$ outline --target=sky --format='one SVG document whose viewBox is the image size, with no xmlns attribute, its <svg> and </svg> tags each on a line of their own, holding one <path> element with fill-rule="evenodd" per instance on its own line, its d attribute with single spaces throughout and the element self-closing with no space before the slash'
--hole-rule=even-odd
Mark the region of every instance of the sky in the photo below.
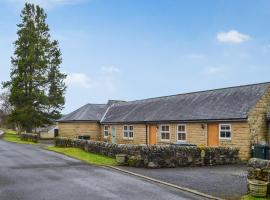
<svg viewBox="0 0 270 200">
<path fill-rule="evenodd" d="M 243 0 L 206 0 L 202 1 L 194 0 L 124 0 L 28 0 L 43 7 L 48 15 L 47 21 L 49 25 L 52 38 L 59 41 L 63 59 L 60 69 L 68 75 L 66 81 L 67 87 L 64 114 L 68 113 L 87 103 L 106 103 L 108 99 L 127 100 L 134 100 L 225 87 L 249 84 L 270 81 L 270 1 L 266 0 L 247 1 Z M 9 80 L 10 66 L 10 59 L 14 50 L 13 43 L 16 39 L 17 25 L 20 21 L 20 13 L 25 1 L 21 0 L 0 0 L 0 82 Z"/>
</svg>

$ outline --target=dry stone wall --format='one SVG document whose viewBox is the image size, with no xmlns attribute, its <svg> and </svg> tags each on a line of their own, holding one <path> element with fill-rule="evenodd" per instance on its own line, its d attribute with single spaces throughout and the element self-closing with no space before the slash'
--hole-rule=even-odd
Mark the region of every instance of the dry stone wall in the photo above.
<svg viewBox="0 0 270 200">
<path fill-rule="evenodd" d="M 114 157 L 118 154 L 126 154 L 126 161 L 129 166 L 138 167 L 160 168 L 167 167 L 192 166 L 215 165 L 234 164 L 239 161 L 239 148 L 223 147 L 196 147 L 188 146 L 166 145 L 134 145 L 118 144 L 114 144 L 98 141 L 84 140 L 64 138 L 55 138 L 55 145 L 59 147 L 73 147 L 80 148 L 88 152 L 100 154 L 111 157 Z"/>
<path fill-rule="evenodd" d="M 247 178 L 250 180 L 256 180 L 265 181 L 269 183 L 270 183 L 270 160 L 266 160 L 255 158 L 253 158 L 249 160 L 248 165 L 248 173 Z M 270 184 L 268 184 L 268 194 L 270 194 Z"/>
</svg>

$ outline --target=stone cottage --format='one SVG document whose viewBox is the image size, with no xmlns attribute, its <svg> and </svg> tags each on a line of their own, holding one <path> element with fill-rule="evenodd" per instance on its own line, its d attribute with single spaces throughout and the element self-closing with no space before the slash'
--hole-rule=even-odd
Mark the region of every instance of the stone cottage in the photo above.
<svg viewBox="0 0 270 200">
<path fill-rule="evenodd" d="M 122 101 L 110 101 L 106 104 L 88 104 L 58 120 L 59 135 L 66 137 L 76 137 L 80 135 L 89 135 L 92 140 L 99 140 L 122 144 L 146 144 L 150 145 L 174 143 L 189 143 L 204 146 L 223 146 L 240 147 L 240 158 L 246 161 L 250 156 L 250 148 L 251 144 L 256 143 L 267 144 L 269 139 L 270 103 L 270 82 L 264 83 L 211 90 L 181 94 L 126 102 Z"/>
</svg>

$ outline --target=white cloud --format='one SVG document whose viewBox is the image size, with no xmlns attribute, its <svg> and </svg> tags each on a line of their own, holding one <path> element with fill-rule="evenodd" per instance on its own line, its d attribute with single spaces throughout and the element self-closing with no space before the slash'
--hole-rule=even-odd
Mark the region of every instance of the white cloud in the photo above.
<svg viewBox="0 0 270 200">
<path fill-rule="evenodd" d="M 117 90 L 117 78 L 121 71 L 120 70 L 120 69 L 114 66 L 105 66 L 101 68 L 101 74 L 96 81 L 96 84 L 97 88 L 104 88 L 106 91 L 107 92 L 112 94 L 113 93 Z"/>
<path fill-rule="evenodd" d="M 90 82 L 90 78 L 85 74 L 81 73 L 71 73 L 69 74 L 68 74 L 66 79 L 65 81 L 68 86 L 72 86 L 86 88 L 90 88 L 91 86 Z"/>
<path fill-rule="evenodd" d="M 93 91 L 100 91 L 112 93 L 117 89 L 116 85 L 117 79 L 117 74 L 119 74 L 121 70 L 114 66 L 103 66 L 105 67 L 101 67 L 98 75 L 94 77 L 95 76 L 91 77 L 89 75 L 82 73 L 72 72 L 74 73 L 66 73 L 68 74 L 66 79 L 65 82 L 66 83 L 68 87 L 77 88 L 87 89 L 91 89 Z"/>
<path fill-rule="evenodd" d="M 205 69 L 205 72 L 210 75 L 215 75 L 220 74 L 224 72 L 224 68 L 222 67 L 209 67 Z"/>
<path fill-rule="evenodd" d="M 102 72 L 107 73 L 119 73 L 120 71 L 117 67 L 113 66 L 105 66 L 101 68 Z"/>
<path fill-rule="evenodd" d="M 262 49 L 263 53 L 267 53 L 268 54 L 270 50 L 270 44 L 265 44 L 267 45 L 262 46 Z"/>
<path fill-rule="evenodd" d="M 227 32 L 221 32 L 217 34 L 217 39 L 219 42 L 226 43 L 233 43 L 235 44 L 244 42 L 250 40 L 250 36 L 245 34 L 240 33 L 236 30 L 231 30 Z"/>
<path fill-rule="evenodd" d="M 28 2 L 28 3 L 32 3 L 42 6 L 40 7 L 48 8 L 52 8 L 57 6 L 66 5 L 72 5 L 84 2 L 89 0 L 3 0 L 6 2 L 11 4 L 12 5 L 16 6 L 20 6 L 25 3 Z"/>
</svg>

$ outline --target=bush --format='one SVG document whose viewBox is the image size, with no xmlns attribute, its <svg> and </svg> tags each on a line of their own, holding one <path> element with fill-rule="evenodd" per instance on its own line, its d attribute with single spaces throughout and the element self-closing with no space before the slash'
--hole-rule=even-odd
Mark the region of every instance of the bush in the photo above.
<svg viewBox="0 0 270 200">
<path fill-rule="evenodd" d="M 20 139 L 24 141 L 28 141 L 37 143 L 39 139 L 38 134 L 25 133 L 21 133 L 20 135 Z"/>
</svg>

